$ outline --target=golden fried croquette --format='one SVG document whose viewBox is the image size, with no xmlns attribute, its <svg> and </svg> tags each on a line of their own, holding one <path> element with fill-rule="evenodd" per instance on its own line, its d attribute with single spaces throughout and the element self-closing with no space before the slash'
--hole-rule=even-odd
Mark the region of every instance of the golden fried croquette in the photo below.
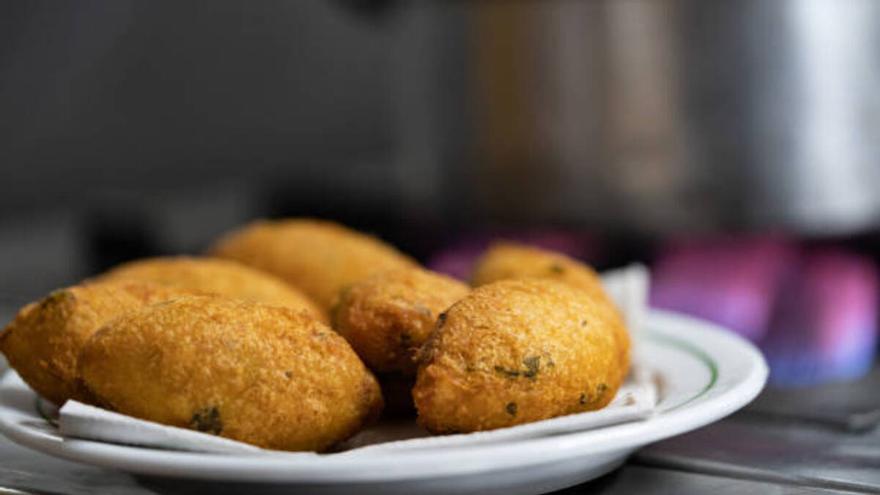
<svg viewBox="0 0 880 495">
<path fill-rule="evenodd" d="M 533 277 L 554 279 L 594 294 L 601 294 L 602 297 L 606 297 L 599 275 L 591 267 L 560 253 L 507 241 L 494 243 L 480 258 L 475 265 L 471 280 L 474 286 L 479 286 L 505 279 Z"/>
<path fill-rule="evenodd" d="M 369 276 L 386 270 L 417 266 L 413 260 L 376 238 L 352 230 L 332 222 L 309 219 L 289 219 L 276 221 L 257 221 L 222 237 L 209 252 L 216 256 L 234 260 L 274 274 L 302 290 L 316 301 L 324 309 L 329 311 L 340 289 Z"/>
<path fill-rule="evenodd" d="M 423 348 L 413 396 L 421 425 L 435 433 L 469 432 L 487 430 L 602 408 L 613 399 L 621 383 L 619 344 L 615 334 L 623 324 L 617 313 L 610 311 L 586 293 L 556 281 L 533 278 L 501 281 L 480 287 L 452 306 L 438 321 L 437 328 Z"/>
<path fill-rule="evenodd" d="M 396 416 L 412 415 L 413 411 L 411 392 L 416 368 L 415 358 L 419 350 L 432 331 L 438 315 L 469 292 L 468 286 L 452 278 L 418 268 L 408 268 L 380 273 L 341 290 L 331 313 L 333 328 L 348 341 L 368 367 L 377 373 L 385 401 L 385 413 Z"/>
<path fill-rule="evenodd" d="M 275 276 L 249 267 L 234 261 L 215 258 L 180 257 L 155 258 L 132 261 L 116 267 L 103 275 L 102 279 L 118 279 L 122 278 L 140 280 L 192 290 L 258 302 L 282 305 L 307 312 L 319 319 L 326 322 L 326 316 L 316 303 L 300 291 Z"/>
<path fill-rule="evenodd" d="M 406 375 L 414 375 L 416 367 L 414 357 L 433 329 L 438 315 L 469 292 L 469 286 L 450 277 L 418 268 L 410 268 L 380 273 L 341 290 L 332 312 L 332 327 L 347 340 L 369 368 L 379 373 L 400 372 Z"/>
<path fill-rule="evenodd" d="M 605 291 L 600 276 L 589 266 L 560 253 L 511 242 L 500 242 L 492 245 L 477 262 L 472 277 L 472 285 L 479 286 L 501 280 L 532 277 L 553 279 L 587 292 L 591 297 L 607 306 L 609 310 L 617 311 L 616 307 Z M 617 332 L 623 364 L 620 368 L 624 373 L 628 373 L 630 357 L 630 336 L 625 326 L 618 326 Z"/>
<path fill-rule="evenodd" d="M 41 301 L 25 306 L 0 335 L 0 349 L 7 358 L 10 364 L 27 384 L 45 398 L 59 405 L 71 397 L 86 402 L 77 386 L 77 358 L 82 347 L 90 336 L 108 321 L 126 312 L 141 308 L 145 305 L 184 295 L 189 292 L 179 289 L 135 281 L 121 280 L 110 280 L 102 282 L 86 283 L 54 291 Z"/>
<path fill-rule="evenodd" d="M 94 396 L 98 404 L 124 414 L 169 425 L 201 431 L 271 449 L 322 451 L 357 432 L 364 424 L 378 416 L 382 402 L 378 384 L 344 339 L 324 324 L 303 313 L 289 308 L 214 296 L 192 296 L 154 305 L 125 315 L 107 324 L 87 342 L 79 358 L 79 372 L 85 388 Z"/>
</svg>

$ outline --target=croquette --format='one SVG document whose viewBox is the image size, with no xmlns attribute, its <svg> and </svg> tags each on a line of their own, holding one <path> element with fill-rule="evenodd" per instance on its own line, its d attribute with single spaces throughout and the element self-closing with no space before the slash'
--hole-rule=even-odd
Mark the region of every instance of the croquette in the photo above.
<svg viewBox="0 0 880 495">
<path fill-rule="evenodd" d="M 369 368 L 378 373 L 400 372 L 406 375 L 414 375 L 416 369 L 415 356 L 432 331 L 438 315 L 467 294 L 470 289 L 466 284 L 449 277 L 418 268 L 410 268 L 381 273 L 354 284 L 341 291 L 331 314 L 333 328 L 347 340 Z"/>
<path fill-rule="evenodd" d="M 602 297 L 606 297 L 599 275 L 590 267 L 561 253 L 507 241 L 493 243 L 477 261 L 471 279 L 472 285 L 479 286 L 505 279 L 533 277 L 554 279 Z"/>
<path fill-rule="evenodd" d="M 275 221 L 257 221 L 223 237 L 209 250 L 210 254 L 223 258 L 232 259 L 273 274 L 302 290 L 320 305 L 325 311 L 329 311 L 338 293 L 342 288 L 375 274 L 388 270 L 417 266 L 415 262 L 389 245 L 374 237 L 357 232 L 332 222 L 309 219 L 288 219 Z"/>
<path fill-rule="evenodd" d="M 589 266 L 560 253 L 511 242 L 499 242 L 492 245 L 477 261 L 471 280 L 475 287 L 501 280 L 534 277 L 556 280 L 584 291 L 611 311 L 619 311 L 604 289 L 599 275 Z M 623 326 L 619 326 L 617 336 L 620 346 L 621 370 L 626 374 L 629 368 L 631 339 L 628 330 Z"/>
<path fill-rule="evenodd" d="M 101 282 L 86 283 L 56 290 L 40 301 L 26 305 L 0 335 L 0 348 L 10 364 L 30 387 L 47 399 L 59 405 L 71 398 L 89 402 L 77 385 L 77 358 L 82 347 L 91 335 L 107 322 L 123 313 L 141 308 L 146 305 L 185 295 L 190 292 L 175 288 L 129 280 L 109 280 Z"/>
<path fill-rule="evenodd" d="M 100 406 L 138 418 L 209 433 L 271 449 L 321 452 L 355 433 L 380 413 L 382 400 L 378 384 L 345 340 L 324 324 L 303 313 L 288 308 L 214 296 L 190 296 L 155 305 L 125 315 L 107 324 L 86 343 L 79 358 L 79 372 L 84 386 Z"/>
<path fill-rule="evenodd" d="M 450 308 L 438 319 L 437 328 L 423 348 L 413 394 L 420 424 L 433 433 L 460 433 L 488 430 L 603 408 L 613 399 L 622 381 L 619 342 L 615 335 L 623 324 L 619 316 L 585 292 L 553 280 L 528 278 L 500 281 L 477 288 Z"/>
<path fill-rule="evenodd" d="M 277 277 L 233 261 L 214 258 L 204 258 L 181 256 L 138 260 L 122 264 L 103 275 L 101 279 L 118 279 L 122 278 L 146 281 L 206 293 L 210 293 L 257 302 L 282 305 L 307 312 L 317 318 L 326 321 L 325 313 L 306 295 Z"/>
</svg>

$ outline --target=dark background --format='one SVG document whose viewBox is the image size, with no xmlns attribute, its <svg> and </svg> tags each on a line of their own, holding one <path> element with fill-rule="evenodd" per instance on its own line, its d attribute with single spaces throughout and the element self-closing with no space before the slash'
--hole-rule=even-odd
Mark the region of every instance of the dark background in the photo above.
<svg viewBox="0 0 880 495">
<path fill-rule="evenodd" d="M 118 259 L 160 252 L 197 250 L 219 232 L 252 217 L 292 210 L 332 213 L 356 204 L 394 216 L 395 186 L 389 161 L 392 144 L 390 74 L 391 38 L 370 11 L 324 1 L 289 2 L 87 1 L 75 3 L 13 0 L 0 4 L 0 239 L 0 266 L 7 298 L 30 298 L 51 286 L 70 281 Z"/>
<path fill-rule="evenodd" d="M 320 185 L 352 172 L 350 167 L 325 165 L 358 159 L 380 160 L 388 154 L 391 138 L 388 82 L 390 41 L 385 31 L 331 2 L 180 2 L 90 1 L 73 3 L 13 1 L 3 3 L 0 49 L 0 158 L 4 164 L 0 180 L 9 187 L 0 201 L 4 217 L 14 216 L 18 208 L 51 207 L 119 191 L 160 193 L 176 188 L 187 190 L 240 180 L 268 183 L 278 179 Z"/>
</svg>

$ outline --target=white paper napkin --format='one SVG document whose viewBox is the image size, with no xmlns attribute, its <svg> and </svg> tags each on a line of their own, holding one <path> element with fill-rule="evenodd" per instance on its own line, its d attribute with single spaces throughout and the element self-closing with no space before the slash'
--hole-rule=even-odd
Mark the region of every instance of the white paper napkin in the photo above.
<svg viewBox="0 0 880 495">
<path fill-rule="evenodd" d="M 215 453 L 259 453 L 265 450 L 248 444 L 192 430 L 164 425 L 113 412 L 74 401 L 69 399 L 59 411 L 59 430 L 62 436 L 124 444 L 153 447 L 165 449 Z"/>
<path fill-rule="evenodd" d="M 634 336 L 640 331 L 644 323 L 648 308 L 648 295 L 650 283 L 650 272 L 643 264 L 632 264 L 625 267 L 605 272 L 601 275 L 604 288 L 623 314 L 627 327 Z"/>
<path fill-rule="evenodd" d="M 656 377 L 651 370 L 635 365 L 628 381 L 621 387 L 612 403 L 601 410 L 570 415 L 491 431 L 441 436 L 431 436 L 412 421 L 400 422 L 383 422 L 361 432 L 340 447 L 344 450 L 333 455 L 355 455 L 385 452 L 462 447 L 583 431 L 646 418 L 652 414 L 657 401 Z M 94 407 L 74 401 L 68 401 L 59 411 L 59 427 L 61 435 L 67 437 L 174 450 L 224 454 L 245 454 L 272 455 L 280 453 L 220 437 L 187 429 L 167 426 Z M 611 297 L 620 308 L 630 330 L 636 334 L 644 321 L 648 284 L 648 272 L 641 264 L 628 267 L 603 274 L 603 282 Z"/>
<path fill-rule="evenodd" d="M 652 415 L 657 401 L 656 377 L 647 369 L 637 369 L 632 373 L 629 381 L 620 389 L 612 402 L 601 410 L 575 414 L 489 431 L 438 436 L 432 436 L 410 421 L 406 424 L 379 424 L 360 433 L 345 444 L 345 455 L 364 454 L 380 452 L 451 448 L 481 445 L 579 432 L 647 418 Z"/>
</svg>

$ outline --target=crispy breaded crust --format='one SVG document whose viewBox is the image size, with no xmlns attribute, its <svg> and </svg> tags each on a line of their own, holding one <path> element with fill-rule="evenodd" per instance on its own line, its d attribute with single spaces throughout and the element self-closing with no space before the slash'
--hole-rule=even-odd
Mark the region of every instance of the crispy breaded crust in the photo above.
<svg viewBox="0 0 880 495">
<path fill-rule="evenodd" d="M 386 270 L 417 266 L 415 262 L 389 245 L 371 236 L 357 232 L 332 222 L 309 219 L 289 219 L 274 221 L 259 221 L 250 224 L 221 238 L 210 251 L 212 255 L 235 260 L 276 275 L 302 290 L 311 297 L 324 309 L 329 311 L 338 292 L 344 287 Z"/>
<path fill-rule="evenodd" d="M 414 375 L 416 368 L 415 357 L 417 352 L 433 330 L 438 315 L 469 292 L 469 287 L 462 282 L 446 276 L 417 268 L 390 271 L 372 276 L 341 291 L 332 313 L 332 327 L 348 340 L 357 353 L 372 370 L 383 373 L 400 372 L 406 375 Z"/>
<path fill-rule="evenodd" d="M 619 342 L 615 335 L 623 324 L 616 312 L 609 311 L 587 293 L 555 281 L 534 278 L 501 281 L 480 287 L 455 304 L 439 319 L 436 331 L 424 346 L 413 395 L 421 424 L 430 431 L 437 433 L 469 432 L 487 430 L 602 408 L 612 400 L 622 381 Z"/>
<path fill-rule="evenodd" d="M 556 280 L 584 291 L 597 301 L 601 301 L 612 311 L 619 311 L 604 289 L 599 275 L 589 266 L 560 253 L 506 241 L 493 244 L 481 257 L 477 262 L 472 276 L 472 285 L 479 286 L 502 280 L 534 277 Z M 620 346 L 622 364 L 620 368 L 625 375 L 629 371 L 631 339 L 625 326 L 620 326 L 617 333 Z"/>
<path fill-rule="evenodd" d="M 206 293 L 210 293 L 257 302 L 282 305 L 295 309 L 307 311 L 313 316 L 326 322 L 326 316 L 316 303 L 299 290 L 273 275 L 249 267 L 234 261 L 215 258 L 206 258 L 179 256 L 137 260 L 120 265 L 101 276 L 101 279 L 118 279 L 122 278 L 146 281 Z"/>
<path fill-rule="evenodd" d="M 144 308 L 110 322 L 87 342 L 79 358 L 79 372 L 85 386 L 104 407 L 139 418 L 210 433 L 272 449 L 322 451 L 355 433 L 366 423 L 378 416 L 382 402 L 377 382 L 343 338 L 334 333 L 329 327 L 301 312 L 288 308 L 213 296 L 191 296 Z"/>
<path fill-rule="evenodd" d="M 44 397 L 59 405 L 71 398 L 87 401 L 77 386 L 77 359 L 80 351 L 87 339 L 105 323 L 126 312 L 135 310 L 149 304 L 188 294 L 188 291 L 153 284 L 127 280 L 114 280 L 101 282 L 86 283 L 57 290 L 38 302 L 26 305 L 0 335 L 0 349 L 7 358 L 10 364 L 28 385 Z"/>
<path fill-rule="evenodd" d="M 501 280 L 532 277 L 547 278 L 563 282 L 591 293 L 600 293 L 605 296 L 600 277 L 591 267 L 560 253 L 508 241 L 503 241 L 492 244 L 476 263 L 471 280 L 475 287 Z"/>
</svg>

